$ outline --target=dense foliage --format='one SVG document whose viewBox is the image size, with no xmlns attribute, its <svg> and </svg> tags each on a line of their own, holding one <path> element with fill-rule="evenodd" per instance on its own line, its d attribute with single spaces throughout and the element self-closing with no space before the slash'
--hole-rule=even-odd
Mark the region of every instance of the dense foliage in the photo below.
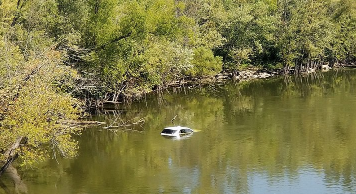
<svg viewBox="0 0 356 194">
<path fill-rule="evenodd" d="M 70 136 L 72 130 L 60 125 L 58 121 L 75 118 L 77 109 L 72 107 L 76 102 L 66 92 L 74 92 L 75 84 L 72 79 L 77 75 L 73 68 L 80 72 L 82 83 L 104 88 L 105 92 L 97 92 L 96 95 L 103 95 L 107 92 L 117 94 L 151 90 L 188 77 L 200 77 L 214 75 L 224 70 L 236 70 L 247 65 L 271 68 L 283 68 L 287 70 L 292 67 L 299 70 L 316 67 L 323 64 L 352 63 L 356 58 L 356 3 L 352 0 L 125 0 L 16 0 L 0 0 L 0 120 L 0 151 L 4 151 L 19 135 L 29 138 L 27 150 L 38 150 L 49 153 L 48 148 L 59 151 L 64 155 L 73 155 L 76 145 Z M 31 162 L 25 158 L 41 158 L 23 151 L 25 161 Z"/>
<path fill-rule="evenodd" d="M 77 143 L 71 136 L 81 131 L 64 125 L 62 121 L 76 119 L 79 112 L 77 104 L 79 103 L 66 92 L 71 86 L 76 75 L 76 71 L 62 64 L 62 58 L 63 54 L 55 48 L 56 43 L 46 31 L 52 29 L 56 21 L 53 15 L 49 14 L 56 2 L 44 1 L 19 2 L 5 0 L 0 2 L 0 117 L 0 165 L 15 158 L 19 155 L 23 165 L 30 165 L 43 160 L 51 156 L 55 157 L 59 155 L 71 157 L 75 155 Z M 19 137 L 21 146 L 13 146 Z"/>
<path fill-rule="evenodd" d="M 356 4 L 350 0 L 227 0 L 195 0 L 191 1 L 181 0 L 134 0 L 128 1 L 108 0 L 104 1 L 92 0 L 80 1 L 56 0 L 58 18 L 62 19 L 56 27 L 55 33 L 51 33 L 57 40 L 61 42 L 68 52 L 68 62 L 79 64 L 83 71 L 100 79 L 104 85 L 114 91 L 127 92 L 133 88 L 141 90 L 149 90 L 153 87 L 164 86 L 175 80 L 193 76 L 199 77 L 216 74 L 223 70 L 235 70 L 248 65 L 270 68 L 283 68 L 287 69 L 294 67 L 298 70 L 304 70 L 308 68 L 316 68 L 323 64 L 332 65 L 342 63 L 350 63 L 355 61 L 355 44 Z"/>
</svg>

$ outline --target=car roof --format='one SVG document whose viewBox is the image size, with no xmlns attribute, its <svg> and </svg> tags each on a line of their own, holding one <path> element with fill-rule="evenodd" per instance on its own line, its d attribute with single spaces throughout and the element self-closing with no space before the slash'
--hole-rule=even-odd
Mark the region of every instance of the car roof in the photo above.
<svg viewBox="0 0 356 194">
<path fill-rule="evenodd" d="M 163 129 L 167 129 L 174 130 L 187 129 L 191 129 L 187 127 L 178 126 L 174 126 L 172 127 L 167 127 Z"/>
</svg>

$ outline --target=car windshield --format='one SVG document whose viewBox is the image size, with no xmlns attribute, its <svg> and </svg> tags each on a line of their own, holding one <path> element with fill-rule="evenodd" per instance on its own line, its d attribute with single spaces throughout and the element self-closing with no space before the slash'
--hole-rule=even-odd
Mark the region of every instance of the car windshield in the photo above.
<svg viewBox="0 0 356 194">
<path fill-rule="evenodd" d="M 168 129 L 164 129 L 162 132 L 163 133 L 168 134 L 172 134 L 176 131 L 174 130 Z"/>
</svg>

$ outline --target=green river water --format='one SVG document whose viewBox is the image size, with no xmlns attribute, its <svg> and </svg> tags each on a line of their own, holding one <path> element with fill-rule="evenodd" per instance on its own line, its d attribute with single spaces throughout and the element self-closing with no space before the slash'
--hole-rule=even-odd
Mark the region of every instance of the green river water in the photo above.
<svg viewBox="0 0 356 194">
<path fill-rule="evenodd" d="M 166 91 L 158 95 L 150 95 L 141 101 L 125 106 L 114 112 L 107 112 L 91 119 L 108 122 L 106 126 L 87 128 L 78 139 L 80 146 L 78 157 L 68 160 L 50 160 L 36 169 L 18 169 L 23 181 L 30 194 L 59 194 L 170 193 L 187 193 L 216 194 L 220 193 L 283 194 L 295 194 L 356 193 L 356 71 L 351 70 L 329 72 L 297 77 L 284 77 L 240 83 L 233 82 L 222 85 L 214 85 L 191 89 L 187 88 L 174 91 Z M 171 120 L 176 115 L 173 125 L 188 126 L 197 131 L 188 137 L 177 139 L 168 139 L 161 136 L 160 132 L 164 127 L 172 125 Z M 102 129 L 108 125 L 127 124 L 139 121 L 145 119 L 143 124 L 113 130 Z"/>
</svg>

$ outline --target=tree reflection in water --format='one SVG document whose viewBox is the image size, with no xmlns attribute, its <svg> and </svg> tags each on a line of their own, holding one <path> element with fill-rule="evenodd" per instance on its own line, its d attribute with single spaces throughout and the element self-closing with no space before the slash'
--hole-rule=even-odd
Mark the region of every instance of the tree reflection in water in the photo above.
<svg viewBox="0 0 356 194">
<path fill-rule="evenodd" d="M 41 176 L 28 176 L 24 179 L 29 185 L 30 193 L 200 193 L 297 193 L 301 191 L 308 193 L 317 192 L 332 192 L 355 193 L 356 139 L 356 121 L 353 116 L 356 111 L 356 71 L 348 71 L 338 72 L 333 71 L 319 75 L 307 75 L 301 77 L 279 78 L 259 81 L 227 84 L 223 86 L 211 86 L 187 90 L 183 93 L 164 93 L 159 96 L 147 96 L 146 101 L 129 104 L 120 114 L 122 120 L 134 120 L 134 118 L 144 118 L 145 122 L 139 130 L 110 131 L 99 128 L 88 128 L 80 138 L 80 154 L 76 159 L 51 163 L 40 170 Z M 161 130 L 171 123 L 171 119 L 178 114 L 174 124 L 190 127 L 201 131 L 182 141 L 174 141 L 160 137 Z M 103 120 L 109 116 L 98 116 L 97 120 Z M 27 174 L 27 169 L 21 172 Z M 45 172 L 52 172 L 45 176 Z"/>
</svg>

